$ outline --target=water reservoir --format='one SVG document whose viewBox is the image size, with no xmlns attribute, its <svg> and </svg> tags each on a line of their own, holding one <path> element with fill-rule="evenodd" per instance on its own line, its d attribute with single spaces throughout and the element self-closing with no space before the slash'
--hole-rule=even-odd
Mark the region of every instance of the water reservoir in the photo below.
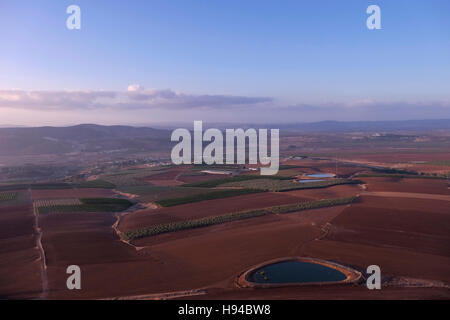
<svg viewBox="0 0 450 320">
<path fill-rule="evenodd" d="M 292 260 L 288 261 L 279 262 L 260 267 L 249 274 L 248 280 L 252 282 L 270 284 L 295 283 L 329 282 L 344 281 L 347 277 L 345 274 L 333 268 L 317 263 Z"/>
</svg>

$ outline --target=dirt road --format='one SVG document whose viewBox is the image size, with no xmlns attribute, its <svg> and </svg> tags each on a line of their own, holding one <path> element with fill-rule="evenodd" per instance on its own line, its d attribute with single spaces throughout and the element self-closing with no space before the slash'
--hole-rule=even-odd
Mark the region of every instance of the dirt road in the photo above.
<svg viewBox="0 0 450 320">
<path fill-rule="evenodd" d="M 48 293 L 48 283 L 47 268 L 45 252 L 42 243 L 42 231 L 40 227 L 39 226 L 39 221 L 38 214 L 34 205 L 33 206 L 33 211 L 35 218 L 35 225 L 36 241 L 36 245 L 39 251 L 40 255 L 41 270 L 42 288 L 41 298 L 44 299 L 47 297 Z M 31 189 L 28 190 L 28 191 L 30 195 L 30 199 L 32 199 L 31 194 Z"/>
</svg>

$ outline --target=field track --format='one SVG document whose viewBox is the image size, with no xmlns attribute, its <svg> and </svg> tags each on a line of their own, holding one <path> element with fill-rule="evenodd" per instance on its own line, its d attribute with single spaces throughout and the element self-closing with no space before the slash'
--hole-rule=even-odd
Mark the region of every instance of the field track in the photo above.
<svg viewBox="0 0 450 320">
<path fill-rule="evenodd" d="M 40 254 L 41 269 L 42 289 L 41 298 L 44 299 L 47 297 L 48 293 L 48 283 L 47 268 L 45 252 L 42 243 L 42 231 L 40 227 L 39 226 L 39 218 L 36 209 L 37 208 L 33 206 L 33 212 L 35 219 L 35 225 L 34 225 L 37 238 L 36 239 L 36 244 Z M 31 200 L 31 191 L 29 188 L 30 198 Z"/>
</svg>

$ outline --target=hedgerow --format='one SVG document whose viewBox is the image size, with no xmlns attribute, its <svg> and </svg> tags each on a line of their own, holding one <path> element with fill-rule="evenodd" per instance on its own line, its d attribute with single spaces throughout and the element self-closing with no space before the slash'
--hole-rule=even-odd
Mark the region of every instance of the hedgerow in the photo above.
<svg viewBox="0 0 450 320">
<path fill-rule="evenodd" d="M 279 206 L 275 206 L 268 209 L 271 213 L 282 214 L 306 210 L 322 208 L 340 205 L 348 204 L 353 203 L 356 199 L 356 197 L 348 197 L 346 198 L 339 198 L 322 200 L 305 202 L 298 203 Z"/>
<path fill-rule="evenodd" d="M 288 191 L 305 189 L 324 188 L 337 185 L 346 184 L 354 184 L 361 183 L 360 181 L 347 179 L 334 179 L 303 183 L 290 180 L 259 179 L 257 180 L 240 181 L 238 182 L 228 183 L 218 186 L 221 187 L 238 187 L 252 189 L 256 189 L 266 191 L 270 191 L 281 192 Z"/>
<path fill-rule="evenodd" d="M 283 214 L 305 210 L 321 208 L 347 204 L 349 204 L 355 201 L 356 197 L 352 197 L 348 198 L 340 198 L 299 203 L 253 210 L 233 213 L 217 216 L 207 217 L 199 219 L 156 225 L 145 228 L 122 233 L 123 237 L 129 240 L 158 235 L 160 234 L 209 226 L 239 220 L 262 216 L 270 214 Z"/>
<path fill-rule="evenodd" d="M 209 226 L 217 224 L 239 220 L 266 215 L 270 212 L 268 212 L 262 209 L 228 214 L 226 215 L 216 216 L 193 220 L 189 220 L 185 221 L 158 225 L 143 229 L 132 231 L 126 232 L 124 234 L 127 239 L 135 239 L 145 237 L 152 236 L 164 233 Z"/>
</svg>

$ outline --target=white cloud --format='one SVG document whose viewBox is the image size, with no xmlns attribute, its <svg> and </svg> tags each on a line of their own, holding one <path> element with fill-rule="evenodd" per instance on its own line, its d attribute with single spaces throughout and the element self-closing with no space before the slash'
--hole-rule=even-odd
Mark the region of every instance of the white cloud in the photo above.
<svg viewBox="0 0 450 320">
<path fill-rule="evenodd" d="M 37 91 L 15 90 L 0 90 L 0 108 L 36 109 L 53 110 L 57 109 L 64 110 L 112 108 L 127 109 L 191 109 L 200 108 L 211 109 L 257 105 L 272 102 L 273 98 L 218 95 L 192 95 L 180 93 L 167 89 L 163 90 L 153 89 L 144 89 L 141 85 L 129 85 L 126 92 L 114 91 Z"/>
<path fill-rule="evenodd" d="M 132 84 L 128 86 L 127 91 L 130 92 L 134 92 L 139 91 L 145 89 L 138 84 Z"/>
<path fill-rule="evenodd" d="M 110 114 L 121 120 L 126 116 L 132 116 L 139 119 L 145 116 L 172 121 L 185 121 L 188 117 L 216 121 L 232 121 L 301 122 L 325 120 L 394 120 L 444 118 L 450 118 L 450 100 L 386 101 L 380 101 L 370 98 L 349 99 L 345 101 L 326 103 L 300 103 L 292 105 L 286 105 L 269 97 L 258 97 L 223 95 L 196 95 L 177 92 L 170 89 L 147 89 L 137 84 L 132 84 L 123 91 L 104 91 L 96 90 L 75 91 L 65 90 L 55 91 L 23 90 L 18 89 L 0 90 L 0 110 L 4 113 L 10 114 L 15 110 L 21 114 L 32 114 L 46 110 L 55 116 L 58 111 L 67 112 L 77 116 L 83 114 L 96 118 L 103 118 Z M 103 109 L 114 109 L 109 113 L 96 112 Z"/>
</svg>

